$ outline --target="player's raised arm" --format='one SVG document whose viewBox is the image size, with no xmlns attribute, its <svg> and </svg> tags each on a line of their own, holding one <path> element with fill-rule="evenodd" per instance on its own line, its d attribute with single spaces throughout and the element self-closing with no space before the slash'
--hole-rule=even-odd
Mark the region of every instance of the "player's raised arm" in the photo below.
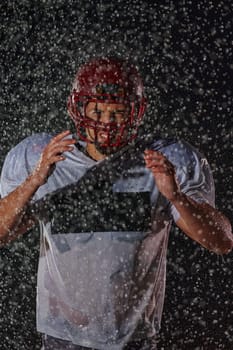
<svg viewBox="0 0 233 350">
<path fill-rule="evenodd" d="M 76 141 L 72 139 L 63 139 L 71 133 L 68 130 L 59 134 L 52 139 L 44 149 L 34 170 L 26 179 L 22 184 L 17 187 L 9 194 L 0 200 L 0 244 L 3 245 L 14 239 L 25 232 L 34 225 L 37 220 L 27 213 L 27 209 L 31 199 L 39 187 L 45 183 L 50 175 L 56 163 L 65 159 L 63 152 L 70 151 L 74 148 L 72 146 Z"/>
<path fill-rule="evenodd" d="M 179 228 L 191 238 L 199 243 L 206 248 L 219 254 L 229 253 L 233 247 L 233 236 L 230 222 L 222 213 L 207 203 L 199 203 L 181 191 L 177 180 L 174 166 L 162 153 L 151 150 L 145 150 L 145 160 L 147 168 L 151 170 L 154 176 L 159 191 L 164 195 L 177 210 L 180 216 L 176 223 Z"/>
</svg>

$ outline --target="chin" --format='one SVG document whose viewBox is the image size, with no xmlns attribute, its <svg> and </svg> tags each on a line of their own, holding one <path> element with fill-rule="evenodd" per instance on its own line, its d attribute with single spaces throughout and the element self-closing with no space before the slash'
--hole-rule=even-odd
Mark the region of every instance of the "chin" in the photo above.
<svg viewBox="0 0 233 350">
<path fill-rule="evenodd" d="M 96 149 L 102 154 L 106 156 L 116 153 L 121 147 L 117 146 L 119 147 L 112 147 L 104 146 L 98 143 L 96 144 L 95 145 Z"/>
</svg>

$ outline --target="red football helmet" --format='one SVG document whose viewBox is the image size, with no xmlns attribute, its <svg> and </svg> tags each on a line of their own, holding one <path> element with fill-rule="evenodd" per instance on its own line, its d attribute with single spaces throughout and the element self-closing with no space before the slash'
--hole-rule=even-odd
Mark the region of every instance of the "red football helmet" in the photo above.
<svg viewBox="0 0 233 350">
<path fill-rule="evenodd" d="M 91 61 L 83 65 L 79 70 L 74 81 L 73 88 L 68 100 L 68 111 L 76 126 L 78 136 L 82 140 L 88 142 L 96 142 L 98 133 L 103 132 L 107 134 L 106 142 L 101 146 L 108 147 L 120 147 L 126 144 L 135 138 L 142 118 L 145 111 L 146 101 L 142 91 L 144 90 L 142 80 L 135 66 L 126 61 L 113 58 L 99 58 Z M 113 122 L 105 123 L 98 120 L 94 120 L 86 116 L 86 107 L 89 102 L 123 104 L 129 106 L 128 116 L 120 123 Z M 86 132 L 88 129 L 92 129 L 95 135 L 95 139 L 91 141 Z"/>
</svg>

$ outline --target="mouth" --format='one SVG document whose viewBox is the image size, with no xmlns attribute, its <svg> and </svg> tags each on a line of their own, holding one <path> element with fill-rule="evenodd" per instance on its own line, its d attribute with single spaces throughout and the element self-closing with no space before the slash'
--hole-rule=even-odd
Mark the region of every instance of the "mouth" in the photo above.
<svg viewBox="0 0 233 350">
<path fill-rule="evenodd" d="M 99 131 L 97 135 L 97 142 L 102 145 L 101 146 L 105 147 L 109 147 L 111 145 L 115 144 L 119 136 L 115 131 L 113 132 Z"/>
<path fill-rule="evenodd" d="M 102 143 L 104 143 L 108 141 L 109 137 L 108 133 L 104 132 L 99 132 L 98 135 L 98 141 Z"/>
</svg>

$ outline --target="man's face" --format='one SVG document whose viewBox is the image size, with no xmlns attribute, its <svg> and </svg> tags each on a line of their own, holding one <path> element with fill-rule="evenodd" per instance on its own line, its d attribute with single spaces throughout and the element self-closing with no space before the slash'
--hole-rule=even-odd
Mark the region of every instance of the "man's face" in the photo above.
<svg viewBox="0 0 233 350">
<path fill-rule="evenodd" d="M 86 108 L 86 116 L 94 121 L 99 122 L 101 126 L 96 129 L 90 127 L 86 128 L 86 132 L 89 140 L 93 142 L 98 150 L 102 153 L 107 155 L 115 152 L 116 148 L 108 145 L 116 143 L 120 136 L 126 140 L 127 130 L 125 130 L 122 132 L 124 124 L 129 118 L 129 112 L 130 108 L 126 105 L 121 103 L 115 103 L 89 102 Z"/>
</svg>

